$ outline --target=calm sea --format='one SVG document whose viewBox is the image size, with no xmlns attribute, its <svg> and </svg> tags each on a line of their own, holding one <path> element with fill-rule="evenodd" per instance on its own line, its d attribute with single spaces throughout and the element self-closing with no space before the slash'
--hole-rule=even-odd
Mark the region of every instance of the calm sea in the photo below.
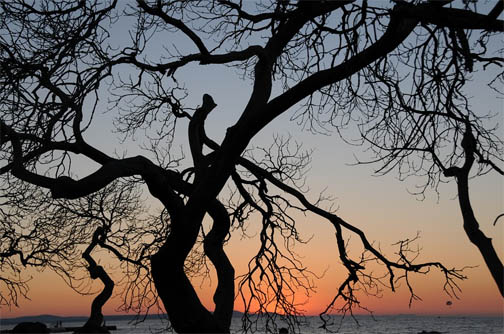
<svg viewBox="0 0 504 334">
<path fill-rule="evenodd" d="M 500 334 L 504 333 L 504 317 L 498 317 L 452 316 L 446 317 L 399 315 L 397 316 L 375 316 L 374 319 L 368 316 L 357 316 L 359 324 L 350 318 L 346 318 L 337 332 L 341 334 L 416 334 L 423 331 L 437 331 L 442 333 L 463 334 Z M 164 332 L 166 325 L 163 321 L 156 319 L 148 319 L 141 323 L 135 325 L 129 321 L 123 320 L 116 320 L 107 324 L 117 326 L 117 330 L 112 332 L 112 334 L 152 334 Z M 308 317 L 306 320 L 306 324 L 301 327 L 301 333 L 306 334 L 317 334 L 326 332 L 318 328 L 320 325 L 320 321 L 317 317 L 312 318 Z M 240 318 L 233 318 L 232 333 L 241 333 L 240 328 L 241 323 Z M 75 322 L 65 322 L 64 326 L 79 326 L 83 323 Z M 256 333 L 265 333 L 265 329 L 259 327 Z M 339 318 L 334 316 L 334 320 L 339 324 Z M 284 326 L 280 322 L 278 326 Z"/>
</svg>

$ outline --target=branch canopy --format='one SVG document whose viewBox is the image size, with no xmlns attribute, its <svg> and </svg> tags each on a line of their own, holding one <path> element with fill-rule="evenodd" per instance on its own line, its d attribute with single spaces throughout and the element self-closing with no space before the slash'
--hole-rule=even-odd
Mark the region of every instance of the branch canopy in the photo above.
<svg viewBox="0 0 504 334">
<path fill-rule="evenodd" d="M 343 140 L 365 149 L 368 158 L 356 164 L 375 163 L 377 175 L 395 171 L 401 180 L 414 176 L 424 181 L 415 194 L 420 196 L 455 177 L 466 234 L 478 247 L 497 283 L 502 279 L 502 265 L 490 241 L 480 229 L 469 196 L 469 178 L 492 172 L 504 173 L 504 143 L 493 115 L 483 115 L 471 102 L 471 79 L 484 79 L 491 93 L 501 97 L 504 75 L 502 2 L 408 0 L 400 1 L 234 1 L 144 0 L 36 1 L 14 0 L 0 2 L 0 241 L 0 284 L 6 284 L 11 294 L 26 295 L 27 286 L 16 265 L 49 266 L 73 283 L 75 263 L 81 254 L 88 263 L 90 275 L 107 281 L 105 271 L 90 257 L 92 248 L 99 245 L 117 259 L 126 278 L 125 309 L 164 306 L 175 332 L 229 333 L 235 302 L 244 303 L 244 331 L 252 329 L 248 313 L 256 311 L 276 330 L 276 315 L 285 313 L 290 330 L 299 329 L 299 290 L 311 297 L 319 277 L 302 263 L 294 245 L 307 242 L 299 231 L 298 215 L 308 213 L 325 221 L 334 233 L 339 260 L 346 274 L 322 315 L 338 310 L 346 315 L 359 305 L 360 294 L 379 295 L 384 288 L 394 291 L 403 281 L 410 293 L 410 303 L 421 298 L 414 293 L 411 275 L 426 274 L 435 267 L 444 277 L 443 291 L 454 297 L 460 292 L 458 282 L 466 278 L 460 269 L 450 269 L 438 260 L 417 262 L 416 237 L 399 240 L 393 257 L 380 249 L 353 222 L 324 207 L 333 200 L 323 195 L 313 202 L 306 181 L 313 154 L 291 136 L 274 135 L 270 146 L 256 148 L 251 145 L 269 126 L 283 129 L 285 115 L 313 134 L 337 132 Z M 259 241 L 257 252 L 247 261 L 245 273 L 236 273 L 224 247 L 232 237 L 247 236 L 252 227 Z M 214 312 L 205 306 L 193 285 L 195 278 L 210 276 L 210 264 L 215 268 Z M 244 83 L 223 92 L 225 74 L 229 68 Z M 153 209 L 147 212 L 139 205 L 146 199 L 154 200 Z M 0 294 L 0 305 L 17 303 Z M 15 279 L 4 278 L 4 267 Z M 359 255 L 351 251 L 354 246 L 362 250 Z M 379 274 L 371 263 L 382 266 Z M 144 196 L 135 191 L 144 188 Z"/>
</svg>

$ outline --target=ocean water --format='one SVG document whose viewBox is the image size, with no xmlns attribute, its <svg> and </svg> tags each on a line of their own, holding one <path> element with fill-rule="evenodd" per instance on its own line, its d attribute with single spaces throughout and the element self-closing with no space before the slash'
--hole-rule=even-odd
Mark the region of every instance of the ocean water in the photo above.
<svg viewBox="0 0 504 334">
<path fill-rule="evenodd" d="M 340 317 L 334 317 L 335 325 L 332 329 L 341 334 L 416 334 L 422 331 L 437 331 L 442 333 L 465 334 L 504 334 L 504 318 L 500 317 L 453 317 L 411 316 L 375 316 L 374 319 L 369 316 L 357 316 L 358 324 L 352 318 L 345 318 L 342 323 Z M 138 325 L 135 327 L 125 327 L 123 332 L 121 324 L 117 323 L 119 333 L 131 334 L 136 333 L 151 333 L 156 332 L 156 321 L 158 331 L 163 328 L 161 321 L 157 320 L 149 320 L 149 321 Z M 305 324 L 300 328 L 302 334 L 320 334 L 329 332 L 319 328 L 321 322 L 318 317 L 308 317 Z M 232 333 L 241 333 L 241 318 L 233 318 Z M 259 326 L 256 333 L 266 333 L 265 328 Z M 286 324 L 278 323 L 280 328 Z"/>
<path fill-rule="evenodd" d="M 374 318 L 367 316 L 357 316 L 358 324 L 352 318 L 345 318 L 341 325 L 336 333 L 345 334 L 416 334 L 423 331 L 437 331 L 442 333 L 463 334 L 504 334 L 504 317 L 444 316 L 440 317 L 428 316 L 397 315 L 399 316 L 375 316 Z M 107 322 L 107 325 L 117 325 L 117 330 L 110 332 L 113 334 L 153 334 L 166 332 L 166 322 L 159 319 L 148 319 L 143 322 L 136 324 L 126 320 L 116 320 Z M 300 329 L 302 334 L 319 334 L 328 333 L 322 329 L 318 328 L 321 323 L 319 317 L 306 317 L 306 323 Z M 241 319 L 238 317 L 233 318 L 232 329 L 232 333 L 242 333 L 241 329 Z M 64 322 L 64 326 L 79 326 L 83 323 L 75 322 Z M 266 333 L 264 327 L 258 326 L 256 333 Z M 332 320 L 339 324 L 341 318 L 335 316 Z M 281 327 L 286 325 L 279 322 L 277 326 Z M 338 329 L 335 325 L 334 330 Z"/>
</svg>

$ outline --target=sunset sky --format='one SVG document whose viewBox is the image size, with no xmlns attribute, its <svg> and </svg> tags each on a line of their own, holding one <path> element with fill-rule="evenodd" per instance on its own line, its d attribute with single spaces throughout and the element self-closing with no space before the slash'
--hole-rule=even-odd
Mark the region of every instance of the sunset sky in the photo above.
<svg viewBox="0 0 504 334">
<path fill-rule="evenodd" d="M 440 261 L 449 268 L 470 266 L 475 268 L 465 269 L 469 280 L 459 283 L 462 290 L 458 300 L 447 296 L 443 291 L 443 281 L 439 272 L 434 271 L 427 275 L 417 275 L 414 281 L 415 292 L 424 301 L 416 301 L 408 309 L 409 293 L 403 283 L 395 294 L 385 290 L 382 298 L 362 297 L 363 305 L 379 314 L 402 313 L 433 314 L 502 314 L 504 304 L 476 248 L 469 241 L 462 228 L 462 222 L 457 200 L 454 181 L 441 186 L 439 200 L 435 192 L 427 192 L 427 197 L 423 202 L 407 192 L 423 181 L 413 178 L 403 182 L 399 181 L 394 173 L 381 177 L 373 176 L 373 166 L 353 166 L 354 156 L 365 157 L 360 147 L 348 147 L 335 135 L 313 135 L 288 120 L 287 115 L 271 124 L 252 145 L 267 145 L 274 134 L 291 135 L 308 149 L 314 148 L 313 161 L 307 180 L 311 190 L 310 195 L 313 200 L 322 190 L 335 197 L 334 205 L 339 207 L 337 214 L 366 232 L 370 240 L 374 240 L 393 258 L 393 249 L 389 246 L 399 240 L 414 237 L 418 231 L 421 237 L 417 243 L 422 249 L 420 261 Z M 317 292 L 309 299 L 304 307 L 307 314 L 318 314 L 332 298 L 345 274 L 339 263 L 333 228 L 319 218 L 298 216 L 298 225 L 306 239 L 313 237 L 308 245 L 300 245 L 296 248 L 303 257 L 304 264 L 318 274 L 326 273 L 317 283 Z M 81 296 L 66 286 L 61 278 L 49 272 L 38 273 L 30 270 L 33 276 L 31 283 L 30 300 L 20 300 L 20 308 L 2 309 L 2 317 L 43 314 L 76 315 L 87 315 L 93 295 Z M 210 93 L 218 105 L 214 114 L 208 119 L 208 132 L 218 139 L 222 136 L 222 131 L 232 120 L 247 98 L 248 84 L 233 78 L 232 70 L 219 71 L 219 80 L 206 85 L 200 80 L 194 80 L 195 73 L 187 73 L 191 101 L 196 105 L 204 92 Z M 499 255 L 503 258 L 503 221 L 492 227 L 493 220 L 503 209 L 503 179 L 491 173 L 471 181 L 471 195 L 475 211 L 484 232 L 492 238 Z M 246 264 L 259 245 L 257 238 L 242 241 L 239 237 L 230 241 L 226 249 L 239 274 L 245 270 Z M 89 140 L 111 153 L 115 146 L 133 155 L 137 147 L 116 144 L 105 122 L 96 122 L 95 126 L 88 135 Z M 502 102 L 496 99 L 487 99 L 474 92 L 484 111 L 502 111 Z M 207 306 L 212 309 L 211 297 L 216 283 L 212 286 L 208 281 L 197 290 Z M 114 314 L 119 303 L 116 297 L 105 306 L 105 314 Z M 211 72 L 207 74 L 198 69 L 202 78 L 214 76 Z M 502 124 L 502 112 L 494 121 Z M 258 222 L 251 222 L 251 232 Z M 240 310 L 242 306 L 238 302 L 234 308 Z M 445 305 L 448 300 L 454 303 L 450 306 Z M 180 133 L 186 131 L 181 126 Z M 95 283 L 96 291 L 100 285 Z M 306 298 L 300 294 L 301 301 Z M 354 235 L 353 242 L 358 242 Z"/>
<path fill-rule="evenodd" d="M 370 156 L 360 147 L 353 147 L 344 143 L 331 127 L 326 134 L 313 134 L 290 120 L 291 112 L 277 119 L 260 133 L 250 146 L 268 146 L 274 134 L 290 135 L 306 149 L 314 149 L 313 160 L 307 179 L 310 190 L 308 197 L 314 200 L 322 190 L 333 197 L 337 215 L 365 231 L 369 239 L 375 241 L 390 258 L 394 259 L 394 249 L 391 245 L 400 240 L 413 237 L 419 232 L 421 238 L 416 242 L 422 249 L 418 261 L 439 261 L 449 268 L 467 267 L 464 272 L 469 278 L 459 284 L 462 290 L 457 299 L 444 294 L 442 274 L 435 270 L 426 275 L 413 275 L 414 291 L 423 301 L 415 301 L 408 309 L 409 295 L 407 287 L 402 283 L 394 294 L 385 289 L 381 298 L 361 296 L 362 305 L 378 314 L 390 314 L 405 313 L 446 315 L 471 314 L 504 315 L 504 300 L 500 295 L 477 249 L 469 241 L 463 230 L 454 181 L 441 185 L 439 198 L 434 190 L 428 190 L 423 200 L 409 193 L 424 179 L 414 177 L 400 182 L 395 172 L 381 177 L 372 174 L 378 165 L 354 165 L 356 157 L 365 159 Z M 219 143 L 227 128 L 237 119 L 250 94 L 250 82 L 241 80 L 239 75 L 231 68 L 219 67 L 200 67 L 192 65 L 178 73 L 190 93 L 184 104 L 191 107 L 199 106 L 203 93 L 211 94 L 218 106 L 209 116 L 206 127 L 210 137 Z M 340 283 L 347 276 L 339 261 L 333 227 L 329 223 L 311 215 L 298 215 L 297 220 L 298 227 L 305 239 L 312 238 L 308 245 L 298 245 L 295 249 L 303 258 L 303 263 L 322 278 L 316 282 L 316 292 L 308 299 L 300 293 L 299 302 L 307 301 L 303 308 L 309 316 L 320 313 L 336 293 Z M 42 314 L 71 315 L 88 315 L 93 295 L 82 296 L 69 288 L 60 277 L 48 271 L 40 272 L 27 268 L 27 274 L 33 276 L 30 286 L 29 300 L 19 299 L 19 308 L 0 308 L 0 318 Z M 504 258 L 504 218 L 493 227 L 494 218 L 504 211 L 503 178 L 494 173 L 470 180 L 470 192 L 474 210 L 484 233 L 491 237 L 501 259 Z M 87 135 L 88 141 L 110 154 L 116 150 L 132 156 L 141 153 L 139 146 L 145 138 L 139 136 L 136 142 L 128 141 L 124 145 L 110 129 L 114 111 L 106 114 L 98 114 Z M 491 112 L 499 114 L 491 121 L 499 126 L 499 135 L 504 138 L 503 102 L 477 81 L 488 77 L 476 75 L 475 80 L 467 89 L 473 97 L 472 106 L 483 114 Z M 226 248 L 238 276 L 246 270 L 246 265 L 259 246 L 258 238 L 242 239 L 237 234 L 229 243 Z M 212 296 L 216 280 L 197 285 L 197 290 L 206 305 L 212 310 Z M 180 151 L 179 145 L 183 145 L 187 156 L 186 123 L 180 123 L 173 149 Z M 104 314 L 117 314 L 120 302 L 117 297 L 106 303 Z M 84 164 L 78 169 L 79 176 L 94 168 L 93 164 Z M 250 221 L 250 235 L 258 231 L 259 220 Z M 345 131 L 348 138 L 358 138 L 354 127 Z M 353 235 L 350 240 L 350 249 L 359 242 Z M 94 282 L 94 291 L 98 292 L 102 285 Z M 234 309 L 242 310 L 243 306 L 237 301 Z M 100 256 L 106 258 L 106 254 L 102 251 Z M 111 260 L 110 266 L 117 265 Z"/>
</svg>

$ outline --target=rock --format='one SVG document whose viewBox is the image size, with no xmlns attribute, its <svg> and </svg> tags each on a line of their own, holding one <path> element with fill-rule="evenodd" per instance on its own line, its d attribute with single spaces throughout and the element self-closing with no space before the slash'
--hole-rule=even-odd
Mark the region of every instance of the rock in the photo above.
<svg viewBox="0 0 504 334">
<path fill-rule="evenodd" d="M 16 325 L 11 332 L 12 333 L 37 333 L 35 334 L 42 333 L 50 333 L 49 329 L 47 327 L 44 323 L 38 322 L 23 322 Z"/>
</svg>

